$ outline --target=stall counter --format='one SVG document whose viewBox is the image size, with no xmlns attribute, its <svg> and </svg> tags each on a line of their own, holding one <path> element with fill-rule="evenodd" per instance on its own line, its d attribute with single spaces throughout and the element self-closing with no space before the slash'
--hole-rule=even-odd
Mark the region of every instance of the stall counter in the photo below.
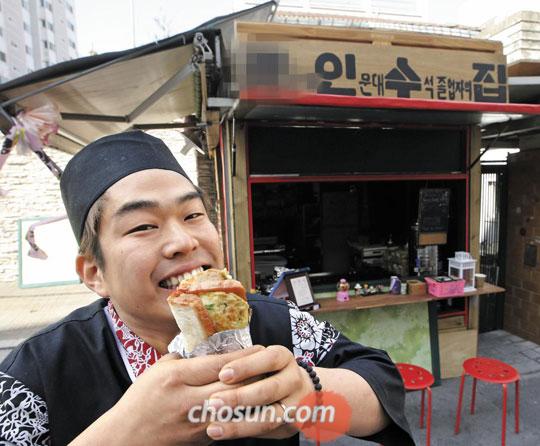
<svg viewBox="0 0 540 446">
<path fill-rule="evenodd" d="M 353 341 L 385 350 L 395 362 L 404 362 L 416 364 L 432 371 L 439 383 L 441 376 L 441 361 L 446 366 L 446 357 L 440 358 L 440 350 L 445 351 L 445 345 L 439 346 L 439 333 L 436 301 L 449 299 L 446 297 L 437 297 L 426 294 L 418 295 L 404 295 L 382 294 L 364 297 L 351 295 L 349 302 L 339 302 L 335 300 L 335 291 L 315 294 L 321 308 L 313 311 L 318 319 L 328 321 Z M 475 296 L 505 292 L 503 288 L 487 283 L 481 288 L 455 297 L 477 298 Z M 451 364 L 453 370 L 461 364 Z M 448 377 L 444 370 L 441 377 Z M 476 331 L 465 328 L 465 332 Z M 474 355 L 477 349 L 474 345 Z"/>
</svg>

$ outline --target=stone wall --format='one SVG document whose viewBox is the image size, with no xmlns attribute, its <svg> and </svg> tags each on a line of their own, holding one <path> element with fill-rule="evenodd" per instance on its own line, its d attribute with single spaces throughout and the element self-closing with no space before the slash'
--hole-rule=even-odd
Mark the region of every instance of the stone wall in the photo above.
<svg viewBox="0 0 540 446">
<path fill-rule="evenodd" d="M 0 198 L 0 296 L 3 290 L 1 284 L 12 284 L 18 282 L 18 220 L 34 217 L 47 217 L 63 215 L 65 211 L 61 198 L 58 181 L 39 159 L 33 154 L 26 156 L 20 155 L 14 150 L 9 156 L 6 163 L 0 171 L 0 186 L 7 194 Z M 195 150 L 191 150 L 187 155 L 182 155 L 180 151 L 184 145 L 182 134 L 178 131 L 164 130 L 158 130 L 150 133 L 165 140 L 192 180 L 197 184 L 197 166 Z M 51 158 L 63 169 L 72 155 L 53 149 L 45 149 Z M 44 288 L 36 288 L 36 294 L 40 292 Z M 207 171 L 209 167 L 204 167 L 203 172 Z"/>
<path fill-rule="evenodd" d="M 540 254 L 536 259 L 537 264 L 533 267 L 523 264 L 526 245 L 536 246 L 540 252 L 540 150 L 524 150 L 509 157 L 508 168 L 508 218 L 507 241 L 506 285 L 507 289 L 504 312 L 504 329 L 536 343 L 540 343 Z"/>
</svg>

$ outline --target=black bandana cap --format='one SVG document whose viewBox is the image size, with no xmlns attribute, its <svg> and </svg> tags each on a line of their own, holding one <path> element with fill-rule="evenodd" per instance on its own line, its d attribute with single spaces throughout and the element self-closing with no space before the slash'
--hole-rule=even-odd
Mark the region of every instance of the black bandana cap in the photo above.
<svg viewBox="0 0 540 446">
<path fill-rule="evenodd" d="M 62 197 L 72 229 L 79 244 L 82 236 L 86 218 L 91 207 L 105 191 L 118 181 L 131 174 L 139 171 L 151 169 L 162 169 L 176 172 L 189 179 L 187 175 L 164 142 L 159 139 L 141 131 L 130 131 L 100 138 L 81 149 L 68 163 L 61 177 L 60 185 Z"/>
</svg>

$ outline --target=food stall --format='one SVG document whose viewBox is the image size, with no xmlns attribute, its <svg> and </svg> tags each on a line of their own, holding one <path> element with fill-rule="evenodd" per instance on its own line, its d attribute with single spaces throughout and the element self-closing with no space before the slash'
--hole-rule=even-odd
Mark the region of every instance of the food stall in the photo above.
<svg viewBox="0 0 540 446">
<path fill-rule="evenodd" d="M 321 305 L 316 317 L 327 319 L 354 340 L 387 350 L 395 361 L 415 363 L 433 371 L 437 377 L 459 376 L 462 360 L 476 354 L 478 330 L 478 299 L 481 294 L 503 291 L 491 284 L 453 299 L 436 298 L 424 292 L 415 296 L 382 294 L 368 297 L 351 297 L 350 302 L 335 302 L 335 283 L 343 277 L 353 284 L 389 283 L 390 276 L 438 275 L 446 273 L 448 258 L 463 250 L 478 258 L 480 203 L 480 163 L 481 135 L 479 125 L 484 116 L 495 113 L 505 119 L 512 113 L 540 113 L 537 106 L 507 104 L 508 92 L 505 59 L 500 42 L 381 31 L 237 22 L 231 48 L 232 72 L 228 96 L 237 98 L 222 128 L 220 154 L 217 158 L 222 196 L 228 261 L 236 276 L 250 287 L 264 290 L 276 266 L 291 268 L 309 267 L 316 297 Z M 420 197 L 435 191 L 446 193 L 446 217 L 441 231 L 422 231 L 421 213 L 427 202 Z"/>
<path fill-rule="evenodd" d="M 63 116 L 51 145 L 74 154 L 86 143 L 105 134 L 130 129 L 174 128 L 194 133 L 213 160 L 226 264 L 235 276 L 249 288 L 264 290 L 273 281 L 274 267 L 308 268 L 315 295 L 321 305 L 316 317 L 327 319 L 355 341 L 386 349 L 395 361 L 411 362 L 432 370 L 437 378 L 459 375 L 462 360 L 477 353 L 479 295 L 500 290 L 489 285 L 450 300 L 422 293 L 403 295 L 379 294 L 336 303 L 336 283 L 342 278 L 361 286 L 389 285 L 390 277 L 445 274 L 448 258 L 464 250 L 477 260 L 479 247 L 481 122 L 486 118 L 505 122 L 514 115 L 540 114 L 539 105 L 508 104 L 506 65 L 499 42 L 400 32 L 271 24 L 273 1 L 246 11 L 214 19 L 193 30 L 139 48 L 66 62 L 2 84 L 2 127 L 10 128 L 9 115 L 52 102 Z M 429 201 L 421 198 L 436 192 L 447 197 L 445 214 L 430 221 Z"/>
</svg>

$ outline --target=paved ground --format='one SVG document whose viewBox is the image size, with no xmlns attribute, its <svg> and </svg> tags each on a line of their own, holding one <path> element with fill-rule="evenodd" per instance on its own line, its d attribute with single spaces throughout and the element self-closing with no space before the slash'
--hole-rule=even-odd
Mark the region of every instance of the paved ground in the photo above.
<svg viewBox="0 0 540 446">
<path fill-rule="evenodd" d="M 70 312 L 79 307 L 87 304 L 96 298 L 84 285 L 72 285 L 56 287 L 27 289 L 20 289 L 14 284 L 8 284 L 0 283 L 0 361 L 6 356 L 9 351 L 21 341 L 40 329 L 62 318 Z"/>
<path fill-rule="evenodd" d="M 459 378 L 443 380 L 442 385 L 433 389 L 432 439 L 431 444 L 435 446 L 495 446 L 500 444 L 502 395 L 501 386 L 479 383 L 477 388 L 476 413 L 471 417 L 466 410 L 470 401 L 470 378 L 466 385 L 463 407 L 461 433 L 455 437 L 453 431 L 459 384 Z M 539 446 L 540 439 L 540 346 L 501 330 L 482 334 L 479 338 L 479 354 L 500 359 L 516 367 L 521 374 L 520 434 L 514 434 L 514 393 L 512 388 L 509 394 L 509 405 L 507 423 L 507 446 Z M 37 297 L 0 297 L 0 361 L 20 341 L 42 327 L 61 318 L 72 310 L 91 301 L 94 298 L 81 288 L 75 286 L 72 293 L 60 297 L 52 295 Z M 414 437 L 419 446 L 425 444 L 425 429 L 420 430 L 418 426 L 420 404 L 419 393 L 409 393 L 406 402 L 406 413 L 412 428 Z M 365 445 L 374 444 L 348 438 L 343 438 L 327 445 L 340 446 Z M 313 444 L 304 440 L 303 445 Z"/>
<path fill-rule="evenodd" d="M 502 390 L 500 385 L 478 383 L 477 388 L 476 407 L 475 414 L 471 416 L 468 411 L 470 401 L 471 381 L 469 377 L 465 387 L 460 435 L 453 434 L 459 388 L 459 378 L 443 380 L 442 385 L 433 389 L 432 435 L 430 443 L 434 446 L 496 446 L 501 444 L 502 408 Z M 520 434 L 514 433 L 514 389 L 510 388 L 508 403 L 506 445 L 511 446 L 539 446 L 540 439 L 540 346 L 501 330 L 479 335 L 479 355 L 496 358 L 507 362 L 517 368 L 521 375 Z M 407 394 L 406 413 L 418 446 L 426 444 L 426 429 L 419 430 L 420 396 L 418 392 Z M 343 438 L 334 442 L 325 444 L 336 446 L 373 445 L 373 443 L 347 438 Z M 303 446 L 315 443 L 304 441 Z"/>
</svg>

